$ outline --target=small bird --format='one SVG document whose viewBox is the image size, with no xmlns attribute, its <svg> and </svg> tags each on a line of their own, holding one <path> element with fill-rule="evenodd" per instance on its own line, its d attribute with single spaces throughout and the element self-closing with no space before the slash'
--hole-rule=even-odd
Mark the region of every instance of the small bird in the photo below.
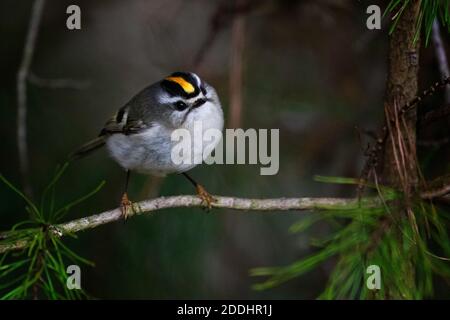
<svg viewBox="0 0 450 320">
<path fill-rule="evenodd" d="M 200 121 L 202 125 L 202 133 L 211 128 L 222 131 L 224 122 L 223 113 L 217 93 L 213 87 L 201 80 L 199 76 L 191 72 L 175 72 L 169 76 L 145 88 L 124 105 L 115 115 L 106 122 L 98 137 L 82 146 L 71 155 L 71 159 L 80 158 L 105 145 L 113 159 L 126 170 L 126 178 L 124 191 L 121 202 L 122 213 L 125 219 L 128 217 L 132 204 L 128 197 L 127 191 L 131 171 L 158 176 L 164 176 L 171 173 L 181 173 L 194 185 L 203 204 L 210 208 L 212 202 L 216 201 L 204 188 L 185 172 L 196 166 L 196 162 L 176 164 L 172 161 L 171 152 L 175 142 L 170 138 L 175 129 L 186 129 L 194 137 L 194 123 Z M 214 145 L 204 144 L 203 148 L 192 148 L 193 157 L 202 157 L 204 148 L 208 146 L 211 151 L 215 148 L 219 141 L 209 142 Z"/>
</svg>

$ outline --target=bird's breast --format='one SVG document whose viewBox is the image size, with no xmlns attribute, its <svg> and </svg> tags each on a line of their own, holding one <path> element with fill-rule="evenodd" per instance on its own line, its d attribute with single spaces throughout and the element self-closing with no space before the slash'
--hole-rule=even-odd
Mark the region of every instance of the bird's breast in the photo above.
<svg viewBox="0 0 450 320">
<path fill-rule="evenodd" d="M 190 142 L 184 146 L 190 145 L 190 150 L 184 153 L 185 159 L 180 163 L 173 162 L 172 151 L 182 141 L 174 139 L 176 129 L 171 129 L 157 123 L 152 124 L 150 128 L 136 134 L 127 135 L 121 134 L 114 134 L 109 137 L 106 142 L 107 148 L 112 158 L 124 168 L 128 170 L 132 170 L 159 176 L 176 172 L 183 172 L 193 168 L 198 164 L 198 159 L 202 159 L 205 148 L 212 151 L 219 141 L 211 141 L 210 138 L 205 141 L 205 134 L 210 128 L 221 132 L 223 128 L 223 117 L 221 108 L 214 108 L 206 105 L 199 108 L 207 107 L 202 110 L 195 110 L 186 120 L 185 124 L 181 127 L 190 137 Z"/>
</svg>

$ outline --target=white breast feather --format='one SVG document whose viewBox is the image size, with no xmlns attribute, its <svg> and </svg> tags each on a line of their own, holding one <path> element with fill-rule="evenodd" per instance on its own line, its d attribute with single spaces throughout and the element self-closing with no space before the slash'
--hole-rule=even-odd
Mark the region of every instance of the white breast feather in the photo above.
<svg viewBox="0 0 450 320">
<path fill-rule="evenodd" d="M 114 134 L 109 137 L 106 142 L 107 147 L 113 159 L 119 163 L 124 169 L 147 173 L 158 176 L 163 176 L 169 173 L 179 172 L 183 172 L 193 168 L 197 164 L 184 164 L 176 165 L 172 162 L 171 155 L 171 151 L 174 144 L 171 140 L 172 130 L 169 129 L 155 122 L 151 127 L 140 133 L 130 135 L 118 134 Z M 194 121 L 202 121 L 202 135 L 196 135 L 195 138 L 202 139 L 205 131 L 212 128 L 222 131 L 223 127 L 223 114 L 221 108 L 210 102 L 207 102 L 197 110 L 193 110 L 188 116 L 183 127 L 189 131 L 193 140 L 194 138 Z M 191 141 L 193 142 L 192 154 L 194 157 L 203 156 L 203 150 L 208 144 Z M 215 147 L 219 141 L 215 141 L 214 146 Z"/>
</svg>

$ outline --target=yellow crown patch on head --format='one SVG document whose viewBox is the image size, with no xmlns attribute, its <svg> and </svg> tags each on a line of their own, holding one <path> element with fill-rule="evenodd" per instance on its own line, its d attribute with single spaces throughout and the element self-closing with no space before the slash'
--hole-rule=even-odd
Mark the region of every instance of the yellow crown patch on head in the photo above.
<svg viewBox="0 0 450 320">
<path fill-rule="evenodd" d="M 195 90 L 194 86 L 189 82 L 184 79 L 185 78 L 179 77 L 168 77 L 164 79 L 179 84 L 185 92 L 189 94 L 194 92 Z"/>
</svg>

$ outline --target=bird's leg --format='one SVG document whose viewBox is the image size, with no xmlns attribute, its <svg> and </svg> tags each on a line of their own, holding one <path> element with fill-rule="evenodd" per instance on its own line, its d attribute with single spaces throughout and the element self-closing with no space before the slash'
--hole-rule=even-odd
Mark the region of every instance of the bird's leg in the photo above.
<svg viewBox="0 0 450 320">
<path fill-rule="evenodd" d="M 182 174 L 195 186 L 197 193 L 198 196 L 201 200 L 201 204 L 204 205 L 209 211 L 212 207 L 212 203 L 218 201 L 214 197 L 210 195 L 204 187 L 198 183 L 191 177 L 186 173 L 184 171 Z"/>
<path fill-rule="evenodd" d="M 128 196 L 127 192 L 129 180 L 130 178 L 130 170 L 127 170 L 126 177 L 125 188 L 124 192 L 122 196 L 121 203 L 121 207 L 122 215 L 125 220 L 128 218 L 130 210 L 133 210 L 132 203 L 129 199 Z"/>
</svg>

